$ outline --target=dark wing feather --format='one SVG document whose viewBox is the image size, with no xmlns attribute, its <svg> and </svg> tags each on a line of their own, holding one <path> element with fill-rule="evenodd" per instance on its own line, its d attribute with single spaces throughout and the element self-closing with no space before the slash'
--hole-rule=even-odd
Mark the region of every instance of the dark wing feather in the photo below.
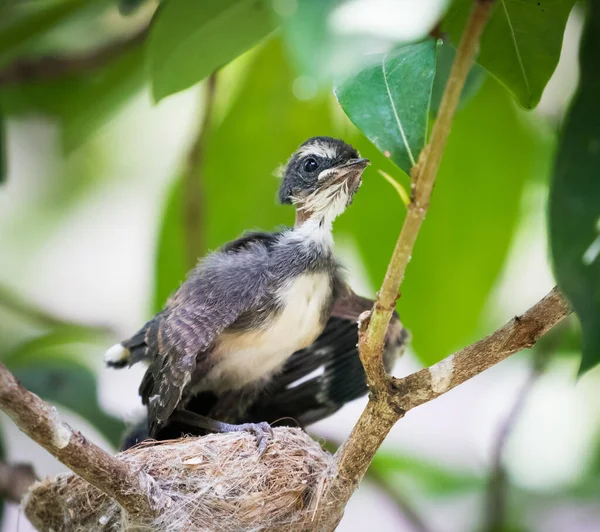
<svg viewBox="0 0 600 532">
<path fill-rule="evenodd" d="M 328 417 L 348 402 L 364 395 L 368 392 L 364 371 L 356 348 L 358 340 L 357 319 L 361 313 L 372 308 L 374 302 L 346 290 L 336 301 L 332 315 L 322 333 L 311 346 L 296 352 L 290 358 L 280 374 L 276 376 L 265 391 L 261 394 L 250 408 L 244 421 L 267 421 L 272 422 L 293 420 L 299 424 L 305 426 Z M 395 312 L 387 332 L 383 356 L 386 370 L 390 371 L 394 362 L 401 352 L 409 334 L 402 326 Z"/>
</svg>

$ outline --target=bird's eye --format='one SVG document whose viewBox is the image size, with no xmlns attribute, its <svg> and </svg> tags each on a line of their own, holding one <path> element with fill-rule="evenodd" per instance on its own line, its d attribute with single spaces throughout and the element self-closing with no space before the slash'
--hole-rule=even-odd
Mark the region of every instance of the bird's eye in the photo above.
<svg viewBox="0 0 600 532">
<path fill-rule="evenodd" d="M 316 160 L 312 158 L 308 158 L 304 163 L 304 171 L 309 172 L 313 172 L 318 168 L 318 164 Z"/>
</svg>

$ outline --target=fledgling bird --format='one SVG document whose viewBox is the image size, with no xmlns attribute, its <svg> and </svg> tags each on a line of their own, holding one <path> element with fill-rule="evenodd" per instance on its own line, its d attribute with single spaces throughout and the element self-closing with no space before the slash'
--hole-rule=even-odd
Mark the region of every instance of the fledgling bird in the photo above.
<svg viewBox="0 0 600 532">
<path fill-rule="evenodd" d="M 260 449 L 264 449 L 270 422 L 289 415 L 304 425 L 327 416 L 349 400 L 366 392 L 364 376 L 356 350 L 356 320 L 362 311 L 371 308 L 372 302 L 354 294 L 342 280 L 339 266 L 333 254 L 332 223 L 351 202 L 361 183 L 363 172 L 368 163 L 354 148 L 340 140 L 315 136 L 302 144 L 286 165 L 279 193 L 280 202 L 295 204 L 296 220 L 294 227 L 271 233 L 253 232 L 227 244 L 201 261 L 160 312 L 132 337 L 106 351 L 106 361 L 112 367 L 123 367 L 147 359 L 149 365 L 140 387 L 140 394 L 148 412 L 148 436 L 158 439 L 169 433 L 169 427 L 188 427 L 180 432 L 250 430 L 258 436 Z M 392 353 L 404 343 L 406 334 L 396 315 L 388 331 L 386 354 Z M 341 380 L 339 399 L 326 395 L 336 378 Z M 324 368 L 320 375 L 310 375 L 320 367 Z"/>
</svg>

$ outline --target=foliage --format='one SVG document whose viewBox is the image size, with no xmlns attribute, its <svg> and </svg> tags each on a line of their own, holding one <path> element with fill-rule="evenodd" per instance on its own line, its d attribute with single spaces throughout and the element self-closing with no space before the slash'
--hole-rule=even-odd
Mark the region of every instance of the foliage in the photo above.
<svg viewBox="0 0 600 532">
<path fill-rule="evenodd" d="M 553 259 L 558 281 L 572 302 L 581 322 L 583 333 L 583 355 L 580 371 L 584 372 L 600 362 L 600 136 L 600 121 L 596 119 L 600 113 L 600 103 L 598 99 L 600 88 L 600 74 L 597 67 L 600 50 L 600 9 L 596 3 L 590 2 L 588 22 L 581 53 L 581 77 L 579 88 L 563 130 L 555 166 L 551 193 L 549 218 Z"/>
<path fill-rule="evenodd" d="M 94 139 L 96 133 L 141 92 L 149 89 L 156 102 L 197 84 L 217 70 L 217 114 L 208 132 L 201 167 L 196 169 L 203 194 L 203 241 L 207 251 L 251 228 L 271 229 L 292 221 L 292 210 L 275 205 L 278 180 L 271 174 L 301 142 L 312 135 L 342 136 L 373 162 L 351 211 L 336 223 L 336 238 L 357 250 L 372 287 L 380 285 L 404 216 L 404 207 L 377 172 L 382 169 L 408 189 L 410 172 L 424 146 L 441 99 L 459 39 L 472 4 L 471 0 L 453 0 L 436 28 L 428 28 L 410 41 L 334 34 L 329 19 L 346 0 L 284 2 L 265 0 L 164 0 L 150 18 L 142 18 L 156 4 L 142 0 L 22 2 L 0 0 L 0 183 L 6 175 L 6 122 L 32 114 L 49 116 L 59 125 L 65 157 Z M 545 184 L 553 152 L 554 131 L 526 110 L 535 108 L 557 63 L 573 0 L 498 0 L 482 40 L 478 61 L 468 78 L 440 170 L 431 208 L 418 240 L 398 308 L 413 337 L 412 347 L 422 364 L 430 364 L 482 335 L 483 313 L 505 265 L 520 218 L 523 194 L 533 182 Z M 582 372 L 600 362 L 600 227 L 598 71 L 600 13 L 595 3 L 590 2 L 579 92 L 560 135 L 552 185 L 549 220 L 553 259 L 558 283 L 572 301 L 583 328 Z M 31 390 L 89 420 L 113 443 L 117 443 L 123 424 L 104 413 L 98 404 L 95 367 L 89 364 L 85 353 L 109 339 L 94 328 L 32 317 L 36 313 L 22 306 L 14 313 L 31 322 L 27 333 L 0 340 L 1 358 Z M 157 227 L 155 273 L 151 311 L 157 311 L 186 275 L 183 180 L 187 165 L 183 162 L 164 178 L 171 180 Z M 428 493 L 441 497 L 485 489 L 482 476 L 452 472 L 441 466 L 391 454 L 379 454 L 372 467 L 395 484 L 408 477 Z M 35 64 L 49 56 L 57 60 L 78 58 L 87 66 L 56 75 L 36 77 Z M 101 20 L 121 20 L 118 12 L 139 21 L 135 32 L 118 35 Z M 1 77 L 16 64 L 29 64 L 29 74 L 14 83 Z M 100 37 L 81 43 L 81 24 L 101 27 Z M 563 351 L 574 353 L 580 344 L 570 328 L 568 342 L 559 343 Z M 118 42 L 125 42 L 115 55 L 96 54 Z M 68 195 L 76 185 L 64 175 L 61 195 Z M 9 306 L 0 291 L 0 307 Z"/>
</svg>

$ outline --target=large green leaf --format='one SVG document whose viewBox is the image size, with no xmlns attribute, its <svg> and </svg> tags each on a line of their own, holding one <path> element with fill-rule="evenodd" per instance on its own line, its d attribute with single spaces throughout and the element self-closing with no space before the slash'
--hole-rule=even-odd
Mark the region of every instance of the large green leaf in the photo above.
<svg viewBox="0 0 600 532">
<path fill-rule="evenodd" d="M 190 87 L 207 76 L 213 71 L 225 65 L 275 29 L 275 24 L 266 0 L 171 0 L 159 9 L 152 26 L 147 52 L 149 57 L 153 96 L 157 101 L 169 95 Z"/>
<path fill-rule="evenodd" d="M 402 46 L 378 57 L 375 63 L 349 78 L 335 88 L 336 97 L 347 115 L 370 140 L 383 152 L 388 153 L 393 161 L 408 174 L 415 164 L 426 140 L 429 109 L 436 64 L 436 41 L 432 38 L 420 43 Z"/>
<path fill-rule="evenodd" d="M 600 362 L 600 98 L 600 73 L 598 66 L 600 55 L 600 8 L 596 2 L 590 2 L 588 22 L 581 52 L 581 76 L 579 89 L 562 132 L 559 150 L 555 165 L 550 201 L 550 237 L 554 267 L 559 285 L 571 301 L 581 322 L 583 334 L 583 354 L 580 371 L 588 370 Z"/>
<path fill-rule="evenodd" d="M 98 405 L 96 376 L 93 370 L 83 362 L 81 349 L 76 343 L 98 339 L 98 332 L 77 328 L 66 328 L 54 331 L 26 342 L 4 356 L 3 361 L 26 388 L 48 401 L 66 407 L 81 416 L 98 429 L 116 448 L 124 430 L 124 423 L 106 414 Z"/>
<path fill-rule="evenodd" d="M 564 31 L 569 14 L 574 4 L 574 0 L 498 0 L 482 37 L 478 62 L 505 85 L 514 95 L 518 102 L 526 108 L 534 108 L 539 102 L 541 95 L 559 60 Z M 473 0 L 454 0 L 451 8 L 443 22 L 443 27 L 451 36 L 455 44 L 459 42 L 465 23 L 474 4 Z"/>
<path fill-rule="evenodd" d="M 427 365 L 479 337 L 478 326 L 484 306 L 504 263 L 518 217 L 520 199 L 525 181 L 546 170 L 549 147 L 540 131 L 535 131 L 502 88 L 489 78 L 481 89 L 463 109 L 458 111 L 442 162 L 430 208 L 416 244 L 403 286 L 399 307 L 402 320 L 413 333 L 412 343 L 417 355 Z M 380 285 L 401 226 L 404 211 L 397 199 L 384 189 L 388 184 L 365 179 L 355 204 L 337 223 L 341 229 L 355 237 L 375 286 Z"/>
</svg>

